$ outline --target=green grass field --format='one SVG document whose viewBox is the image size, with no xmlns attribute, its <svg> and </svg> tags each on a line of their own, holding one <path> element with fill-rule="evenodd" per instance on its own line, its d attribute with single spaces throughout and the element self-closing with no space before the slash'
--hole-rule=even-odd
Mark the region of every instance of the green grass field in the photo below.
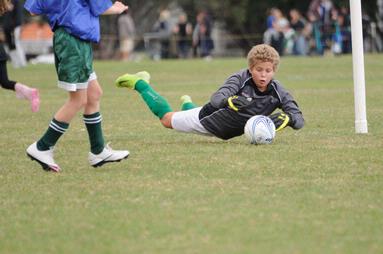
<svg viewBox="0 0 383 254">
<path fill-rule="evenodd" d="M 151 72 L 153 86 L 170 101 L 175 111 L 179 108 L 179 97 L 184 94 L 190 94 L 196 103 L 203 104 L 224 81 L 228 75 L 247 65 L 244 59 L 214 59 L 211 63 L 200 60 L 127 63 L 113 62 L 96 62 L 95 67 L 104 91 L 102 106 L 104 134 L 115 149 L 128 149 L 131 153 L 129 160 L 95 169 L 87 163 L 88 143 L 87 134 L 80 115 L 72 122 L 69 130 L 56 146 L 55 158 L 63 170 L 60 174 L 47 173 L 25 155 L 25 148 L 42 135 L 54 113 L 66 99 L 66 93 L 57 87 L 54 65 L 31 65 L 21 70 L 9 69 L 11 78 L 40 88 L 42 100 L 41 111 L 31 115 L 27 102 L 16 100 L 13 93 L 0 89 L 1 146 L 0 153 L 0 253 L 201 253 L 383 253 L 383 55 L 368 55 L 365 62 L 366 72 L 367 110 L 369 134 L 354 134 L 354 103 L 351 56 L 315 58 L 284 58 L 276 77 L 291 91 L 304 113 L 306 125 L 300 132 L 287 129 L 278 134 L 272 146 L 249 146 L 243 136 L 227 141 L 188 134 L 182 134 L 162 128 L 159 122 L 147 109 L 137 93 L 128 90 L 115 88 L 113 82 L 116 77 L 126 72 L 134 72 L 144 69 Z"/>
</svg>

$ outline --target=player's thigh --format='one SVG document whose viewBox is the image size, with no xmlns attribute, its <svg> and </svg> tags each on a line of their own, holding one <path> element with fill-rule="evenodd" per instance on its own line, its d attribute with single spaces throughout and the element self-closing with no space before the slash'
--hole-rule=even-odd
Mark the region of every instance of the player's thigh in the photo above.
<svg viewBox="0 0 383 254">
<path fill-rule="evenodd" d="M 209 133 L 201 124 L 199 120 L 199 113 L 202 107 L 198 107 L 196 108 L 184 111 L 174 112 L 174 113 L 171 120 L 171 124 L 172 128 L 176 130 L 181 132 L 192 133 L 203 135 L 209 135 L 209 136 L 213 135 Z"/>
</svg>

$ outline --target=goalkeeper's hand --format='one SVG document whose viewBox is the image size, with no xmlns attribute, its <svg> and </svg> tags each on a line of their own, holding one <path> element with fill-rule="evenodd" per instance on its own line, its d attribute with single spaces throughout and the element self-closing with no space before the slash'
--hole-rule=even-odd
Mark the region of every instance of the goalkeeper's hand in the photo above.
<svg viewBox="0 0 383 254">
<path fill-rule="evenodd" d="M 245 107 L 251 104 L 252 99 L 251 98 L 247 98 L 243 96 L 239 96 L 236 95 L 232 96 L 227 99 L 227 103 L 228 107 L 234 110 L 235 111 L 239 111 L 240 109 Z"/>
<path fill-rule="evenodd" d="M 277 132 L 281 130 L 287 126 L 288 126 L 290 122 L 290 118 L 289 115 L 283 112 L 279 112 L 271 115 L 269 117 L 273 122 L 275 126 Z"/>
</svg>

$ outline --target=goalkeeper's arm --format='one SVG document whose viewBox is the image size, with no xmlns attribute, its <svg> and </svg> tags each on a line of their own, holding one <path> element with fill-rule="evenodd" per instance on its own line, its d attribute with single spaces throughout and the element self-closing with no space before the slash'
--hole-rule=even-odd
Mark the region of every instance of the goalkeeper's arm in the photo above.
<svg viewBox="0 0 383 254">
<path fill-rule="evenodd" d="M 273 122 L 275 126 L 277 132 L 283 129 L 288 126 L 290 126 L 291 121 L 291 117 L 287 114 L 283 112 L 279 112 L 272 114 L 269 116 L 270 118 Z"/>
<path fill-rule="evenodd" d="M 238 111 L 243 108 L 248 106 L 248 105 L 252 104 L 252 98 L 246 98 L 248 97 L 234 95 L 228 98 L 227 99 L 227 106 L 233 110 L 236 111 Z"/>
</svg>

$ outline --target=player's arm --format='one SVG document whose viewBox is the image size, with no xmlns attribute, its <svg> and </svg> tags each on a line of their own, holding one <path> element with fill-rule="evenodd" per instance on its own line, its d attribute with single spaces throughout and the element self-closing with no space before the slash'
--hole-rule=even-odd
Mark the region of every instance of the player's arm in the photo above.
<svg viewBox="0 0 383 254">
<path fill-rule="evenodd" d="M 297 103 L 293 98 L 288 92 L 285 92 L 282 96 L 281 107 L 283 115 L 282 114 L 278 115 L 278 117 L 279 121 L 274 123 L 280 124 L 282 119 L 282 125 L 286 125 L 279 129 L 282 129 L 288 126 L 292 127 L 294 129 L 301 129 L 304 125 L 304 120 L 303 115 L 300 109 L 299 108 Z"/>
<path fill-rule="evenodd" d="M 279 131 L 290 125 L 291 120 L 289 119 L 291 119 L 289 115 L 283 112 L 278 112 L 271 114 L 269 117 L 273 122 L 275 126 L 276 131 Z"/>
<path fill-rule="evenodd" d="M 235 75 L 231 75 L 225 82 L 212 96 L 211 95 L 210 102 L 214 108 L 222 108 L 228 106 L 228 99 L 232 96 L 236 95 L 240 88 L 240 83 L 239 76 Z"/>
<path fill-rule="evenodd" d="M 294 129 L 301 129 L 304 125 L 304 120 L 302 112 L 299 108 L 297 103 L 288 91 L 278 82 L 274 81 L 275 82 L 274 86 L 278 95 L 278 99 L 280 102 L 278 108 L 282 110 L 282 112 L 275 112 L 269 116 L 273 121 L 277 130 L 281 130 L 288 126 Z"/>
<path fill-rule="evenodd" d="M 289 120 L 288 126 L 292 127 L 294 129 L 299 129 L 303 128 L 304 124 L 304 120 L 303 115 L 295 101 L 290 101 L 286 107 L 282 108 L 283 111 L 288 115 L 290 119 Z"/>
<path fill-rule="evenodd" d="M 227 106 L 233 110 L 236 111 L 238 111 L 248 106 L 253 103 L 253 99 L 248 97 L 234 95 L 227 98 Z"/>
<path fill-rule="evenodd" d="M 270 118 L 273 122 L 277 131 L 279 131 L 283 129 L 288 126 L 293 128 L 294 129 L 301 129 L 304 125 L 304 121 L 303 116 L 301 112 L 296 111 L 286 110 L 289 112 L 283 112 L 285 111 L 273 113 L 269 116 Z"/>
</svg>

